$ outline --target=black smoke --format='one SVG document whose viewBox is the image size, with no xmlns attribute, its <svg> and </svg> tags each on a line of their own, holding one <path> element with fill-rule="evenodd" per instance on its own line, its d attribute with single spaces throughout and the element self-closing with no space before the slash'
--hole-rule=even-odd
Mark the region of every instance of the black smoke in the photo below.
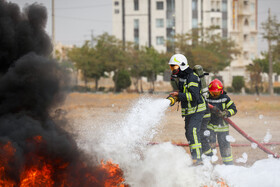
<svg viewBox="0 0 280 187">
<path fill-rule="evenodd" d="M 50 39 L 44 30 L 47 22 L 47 11 L 45 7 L 36 3 L 25 7 L 22 13 L 16 4 L 8 2 L 4 0 L 0 0 L 0 166 L 5 168 L 4 175 L 0 169 L 0 181 L 9 179 L 15 183 L 15 187 L 19 185 L 22 172 L 34 165 L 38 165 L 43 168 L 43 163 L 51 164 L 54 170 L 52 177 L 55 186 L 61 186 L 67 182 L 71 181 L 71 186 L 104 186 L 102 182 L 88 179 L 89 174 L 95 176 L 95 178 L 102 179 L 106 178 L 105 174 L 100 174 L 97 169 L 93 168 L 86 159 L 86 155 L 81 152 L 72 136 L 61 127 L 61 124 L 55 123 L 50 114 L 54 107 L 63 102 L 65 95 L 63 91 L 67 84 L 67 80 L 56 61 L 50 58 L 52 47 Z M 15 153 L 6 150 L 8 149 L 4 147 L 10 143 L 15 150 Z M 38 136 L 42 138 L 39 142 Z"/>
<path fill-rule="evenodd" d="M 47 11 L 45 7 L 41 5 L 36 3 L 31 5 L 24 8 L 23 12 L 21 12 L 19 6 L 13 3 L 9 2 L 5 0 L 0 0 L 0 73 L 4 73 L 8 71 L 9 67 L 13 65 L 16 60 L 30 52 L 35 52 L 37 55 L 46 56 L 50 55 L 52 48 L 51 42 L 49 37 L 44 30 L 47 22 Z"/>
</svg>

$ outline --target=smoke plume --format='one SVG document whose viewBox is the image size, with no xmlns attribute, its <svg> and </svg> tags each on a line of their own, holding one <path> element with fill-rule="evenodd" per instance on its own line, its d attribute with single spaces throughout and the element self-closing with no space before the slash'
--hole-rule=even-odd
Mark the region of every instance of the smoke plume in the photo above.
<svg viewBox="0 0 280 187">
<path fill-rule="evenodd" d="M 47 11 L 45 7 L 36 3 L 25 7 L 22 13 L 16 4 L 8 2 L 4 0 L 0 0 L 0 184 L 15 186 L 79 186 L 104 186 L 104 180 L 110 176 L 99 167 L 93 167 L 94 164 L 89 162 L 86 155 L 80 150 L 72 137 L 58 124 L 50 116 L 50 111 L 64 100 L 65 96 L 61 90 L 65 87 L 67 82 L 63 73 L 55 60 L 49 58 L 52 50 L 51 40 L 44 30 L 47 22 Z M 33 172 L 35 167 L 37 169 L 36 178 L 42 183 L 34 184 L 28 184 L 28 176 L 33 177 L 28 173 Z"/>
<path fill-rule="evenodd" d="M 30 52 L 34 52 L 38 55 L 43 56 L 47 56 L 51 54 L 52 48 L 51 42 L 49 37 L 44 30 L 46 25 L 47 19 L 47 11 L 45 7 L 39 4 L 33 4 L 24 8 L 23 12 L 21 12 L 19 6 L 13 3 L 7 2 L 4 0 L 0 0 L 0 69 L 1 73 L 5 73 L 19 58 L 25 55 Z"/>
</svg>

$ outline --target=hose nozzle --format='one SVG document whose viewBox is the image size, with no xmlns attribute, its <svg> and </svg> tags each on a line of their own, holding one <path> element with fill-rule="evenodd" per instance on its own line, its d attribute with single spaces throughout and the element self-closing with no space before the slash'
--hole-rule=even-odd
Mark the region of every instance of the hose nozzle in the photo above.
<svg viewBox="0 0 280 187">
<path fill-rule="evenodd" d="M 174 106 L 174 104 L 178 101 L 178 97 L 176 95 L 175 97 L 171 95 L 169 95 L 166 99 L 170 100 L 170 106 Z"/>
</svg>

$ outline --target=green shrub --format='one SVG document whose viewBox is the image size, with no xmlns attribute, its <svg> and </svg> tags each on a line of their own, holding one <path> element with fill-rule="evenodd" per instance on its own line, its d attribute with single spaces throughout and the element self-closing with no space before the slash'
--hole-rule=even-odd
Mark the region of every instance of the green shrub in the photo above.
<svg viewBox="0 0 280 187">
<path fill-rule="evenodd" d="M 274 93 L 279 94 L 280 94 L 280 87 L 274 87 Z"/>
<path fill-rule="evenodd" d="M 100 87 L 99 86 L 98 91 L 104 92 L 105 91 L 105 87 Z"/>
<path fill-rule="evenodd" d="M 255 90 L 247 87 L 245 87 L 245 93 L 250 94 L 252 94 L 256 92 Z"/>
<path fill-rule="evenodd" d="M 234 87 L 234 92 L 240 93 L 242 88 L 246 85 L 245 84 L 244 77 L 242 76 L 234 76 L 233 78 L 232 85 L 233 89 Z"/>
<path fill-rule="evenodd" d="M 227 86 L 226 91 L 231 93 L 235 90 L 231 87 L 228 87 Z"/>
<path fill-rule="evenodd" d="M 72 87 L 72 91 L 81 92 L 90 92 L 91 90 L 91 88 L 84 86 L 77 85 Z"/>
<path fill-rule="evenodd" d="M 126 70 L 122 70 L 118 72 L 117 77 L 116 74 L 113 76 L 113 80 L 115 83 L 117 93 L 118 92 L 119 92 L 123 89 L 124 89 L 128 88 L 131 84 L 131 80 L 130 77 L 129 72 L 125 71 Z"/>
</svg>

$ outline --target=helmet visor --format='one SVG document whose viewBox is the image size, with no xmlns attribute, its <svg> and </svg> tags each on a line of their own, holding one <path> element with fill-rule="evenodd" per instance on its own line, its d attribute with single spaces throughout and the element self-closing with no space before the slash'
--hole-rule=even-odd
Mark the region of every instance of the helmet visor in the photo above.
<svg viewBox="0 0 280 187">
<path fill-rule="evenodd" d="M 170 65 L 171 72 L 172 71 L 179 69 L 179 66 L 177 65 Z"/>
<path fill-rule="evenodd" d="M 221 91 L 210 91 L 210 95 L 214 97 L 216 96 L 220 96 L 221 95 Z"/>
</svg>

